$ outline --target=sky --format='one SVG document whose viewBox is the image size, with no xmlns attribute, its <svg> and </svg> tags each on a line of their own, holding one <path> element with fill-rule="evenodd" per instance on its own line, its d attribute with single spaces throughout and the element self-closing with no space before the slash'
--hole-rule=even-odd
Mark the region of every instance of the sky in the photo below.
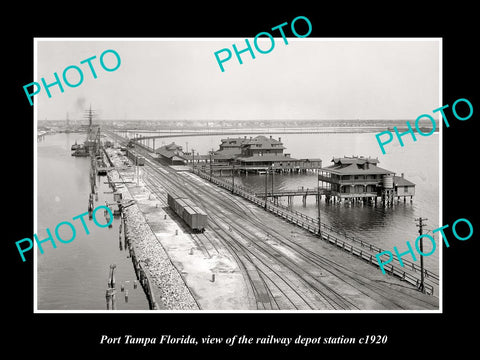
<svg viewBox="0 0 480 360">
<path fill-rule="evenodd" d="M 62 79 L 63 70 L 70 65 L 78 66 L 85 76 L 79 87 L 69 87 L 62 81 L 64 93 L 56 85 L 50 88 L 52 97 L 48 98 L 44 88 L 34 98 L 38 120 L 65 120 L 67 112 L 70 120 L 80 120 L 90 105 L 97 111 L 98 120 L 146 119 L 151 120 L 313 120 L 350 119 L 413 120 L 426 112 L 438 120 L 438 114 L 432 114 L 432 110 L 440 107 L 441 77 L 441 44 L 439 39 L 356 39 L 288 38 L 288 46 L 281 37 L 276 39 L 274 49 L 266 54 L 258 53 L 253 44 L 253 39 L 249 39 L 255 55 L 254 60 L 248 52 L 241 54 L 243 65 L 238 62 L 232 48 L 235 43 L 240 51 L 246 47 L 245 38 L 161 39 L 36 39 L 36 69 L 33 81 L 40 82 L 43 77 L 47 84 L 54 82 L 54 71 Z M 99 62 L 100 54 L 109 49 L 116 50 L 122 62 L 116 71 L 104 71 Z M 230 49 L 233 58 L 223 63 L 225 71 L 221 71 L 213 53 L 225 48 Z M 107 67 L 114 67 L 117 59 L 108 52 L 104 58 Z M 97 75 L 95 80 L 87 64 L 80 61 L 96 56 L 91 62 Z M 72 84 L 79 81 L 76 70 L 69 70 L 67 77 Z M 260 49 L 267 50 L 271 44 L 267 37 L 258 42 Z"/>
</svg>

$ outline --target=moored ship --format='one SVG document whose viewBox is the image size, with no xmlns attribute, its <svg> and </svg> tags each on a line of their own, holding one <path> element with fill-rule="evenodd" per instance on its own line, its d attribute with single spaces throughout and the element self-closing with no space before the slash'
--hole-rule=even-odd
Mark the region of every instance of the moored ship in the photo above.
<svg viewBox="0 0 480 360">
<path fill-rule="evenodd" d="M 89 156 L 89 152 L 87 148 L 85 148 L 85 146 L 81 144 L 80 144 L 74 149 L 72 145 L 72 150 L 74 150 L 71 154 L 72 156 L 81 157 L 85 157 Z"/>
</svg>

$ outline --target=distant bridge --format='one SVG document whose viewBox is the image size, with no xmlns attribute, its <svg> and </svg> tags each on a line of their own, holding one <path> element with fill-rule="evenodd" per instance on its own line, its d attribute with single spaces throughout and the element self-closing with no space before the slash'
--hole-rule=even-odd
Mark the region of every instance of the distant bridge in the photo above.
<svg viewBox="0 0 480 360">
<path fill-rule="evenodd" d="M 353 128 L 350 127 L 345 129 L 335 128 L 335 130 L 328 130 L 331 128 L 325 127 L 324 128 L 274 129 L 267 128 L 263 129 L 228 130 L 216 131 L 207 131 L 203 130 L 195 131 L 173 131 L 155 132 L 156 135 L 134 137 L 134 138 L 129 139 L 135 142 L 158 138 L 180 137 L 199 136 L 211 136 L 234 135 L 240 136 L 244 135 L 273 134 L 300 134 L 323 133 L 353 133 L 364 132 L 364 133 L 381 131 L 386 129 L 380 127 L 376 128 L 363 127 Z M 117 133 L 120 132 L 124 132 L 136 134 L 143 133 L 153 132 L 155 131 L 139 130 L 113 130 Z"/>
</svg>

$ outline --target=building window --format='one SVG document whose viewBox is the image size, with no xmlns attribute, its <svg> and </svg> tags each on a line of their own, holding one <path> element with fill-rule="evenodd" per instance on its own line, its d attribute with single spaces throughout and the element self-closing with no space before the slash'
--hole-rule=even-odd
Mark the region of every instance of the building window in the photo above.
<svg viewBox="0 0 480 360">
<path fill-rule="evenodd" d="M 404 186 L 404 192 L 407 193 L 408 193 L 408 188 L 409 190 L 408 186 Z"/>
</svg>

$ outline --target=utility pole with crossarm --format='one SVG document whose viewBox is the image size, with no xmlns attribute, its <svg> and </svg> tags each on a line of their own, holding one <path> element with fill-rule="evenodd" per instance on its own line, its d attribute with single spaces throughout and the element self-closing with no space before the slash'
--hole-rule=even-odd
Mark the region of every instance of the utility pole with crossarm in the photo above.
<svg viewBox="0 0 480 360">
<path fill-rule="evenodd" d="M 420 241 L 420 257 L 421 275 L 421 279 L 420 290 L 423 294 L 425 292 L 424 281 L 424 273 L 423 252 L 423 237 L 421 237 L 423 234 L 423 226 L 425 226 L 424 220 L 425 221 L 429 219 L 425 218 L 420 217 L 420 218 L 415 219 L 415 221 L 418 221 L 417 227 L 419 227 Z"/>
</svg>

